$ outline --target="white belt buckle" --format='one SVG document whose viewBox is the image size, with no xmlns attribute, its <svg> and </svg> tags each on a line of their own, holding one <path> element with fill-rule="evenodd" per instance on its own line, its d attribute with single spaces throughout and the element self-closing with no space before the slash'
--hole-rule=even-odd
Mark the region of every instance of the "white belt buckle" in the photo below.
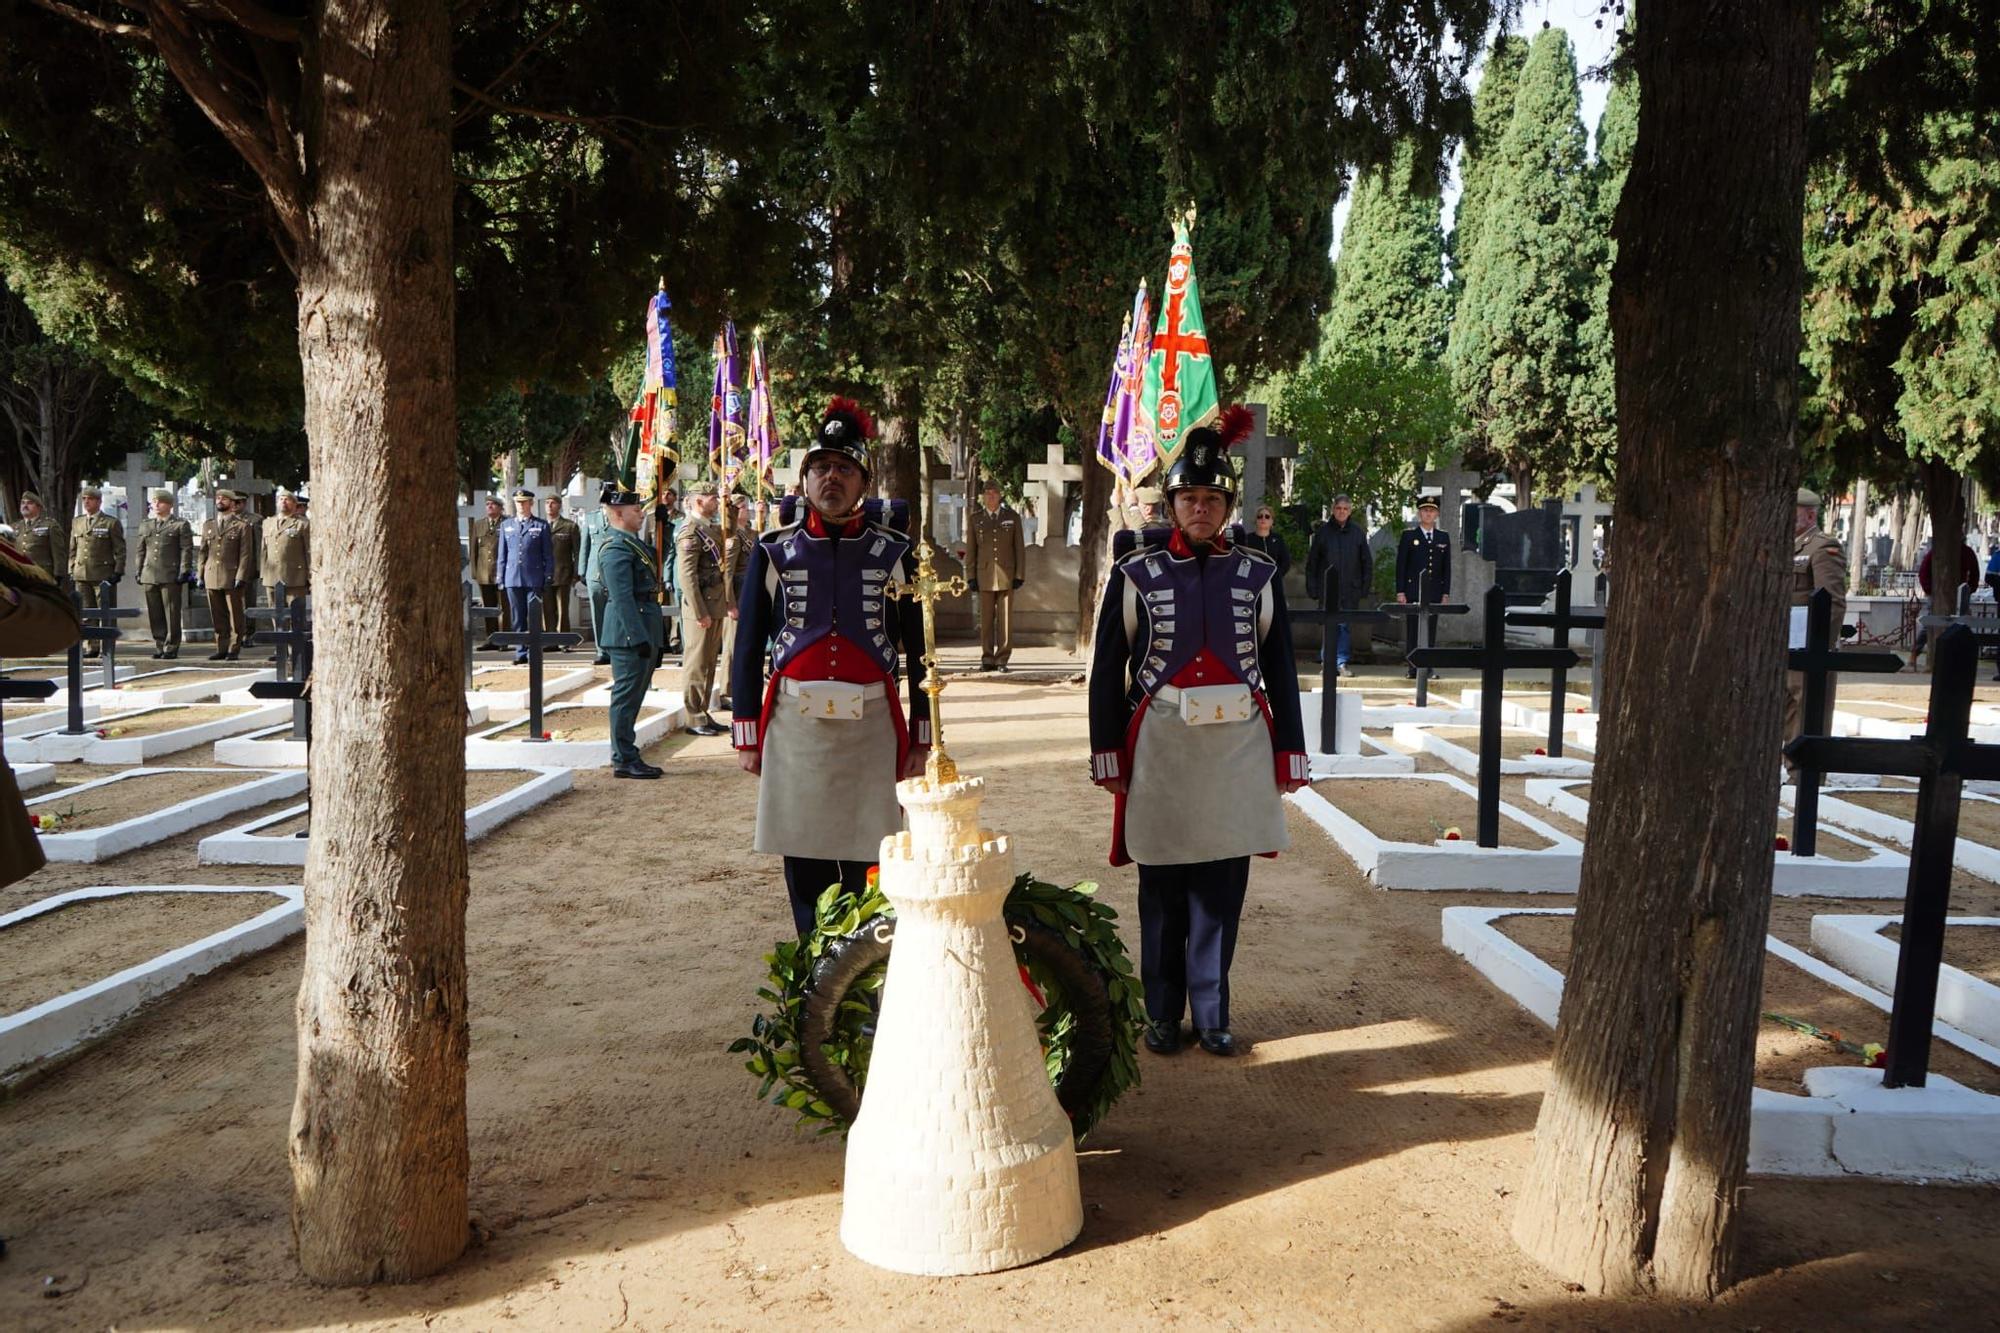
<svg viewBox="0 0 2000 1333">
<path fill-rule="evenodd" d="M 1253 714 L 1254 704 L 1250 688 L 1243 683 L 1183 688 L 1180 693 L 1180 711 L 1183 722 L 1189 726 L 1248 721 Z"/>
<path fill-rule="evenodd" d="M 864 714 L 864 686 L 859 683 L 830 680 L 798 681 L 797 694 L 803 714 L 818 720 L 846 721 L 863 719 Z"/>
</svg>

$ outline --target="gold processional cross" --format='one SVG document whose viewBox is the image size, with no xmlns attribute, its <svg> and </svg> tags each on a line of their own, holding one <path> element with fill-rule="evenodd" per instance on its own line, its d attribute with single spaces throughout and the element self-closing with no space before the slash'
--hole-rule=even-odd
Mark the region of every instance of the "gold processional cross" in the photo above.
<svg viewBox="0 0 2000 1333">
<path fill-rule="evenodd" d="M 912 581 L 887 588 L 892 596 L 919 602 L 923 621 L 925 650 L 922 661 L 927 673 L 919 686 L 930 698 L 933 743 L 925 771 L 925 783 L 933 788 L 958 781 L 957 768 L 947 753 L 939 698 L 945 687 L 938 670 L 935 632 L 937 603 L 945 597 L 962 596 L 968 591 L 968 584 L 961 575 L 939 577 L 933 563 L 934 549 L 925 534 L 917 547 L 918 564 Z M 925 496 L 929 496 L 928 457 L 925 450 Z"/>
</svg>

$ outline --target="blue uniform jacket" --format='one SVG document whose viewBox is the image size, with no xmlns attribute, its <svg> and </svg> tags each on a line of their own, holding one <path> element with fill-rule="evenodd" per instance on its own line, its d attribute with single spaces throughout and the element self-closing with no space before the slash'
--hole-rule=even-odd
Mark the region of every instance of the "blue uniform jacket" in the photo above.
<svg viewBox="0 0 2000 1333">
<path fill-rule="evenodd" d="M 554 564 L 552 537 L 547 520 L 538 517 L 518 518 L 503 520 L 499 530 L 499 543 L 496 563 L 500 587 L 541 589 L 550 582 Z"/>
<path fill-rule="evenodd" d="M 1396 590 L 1412 603 L 1423 601 L 1434 603 L 1448 603 L 1451 587 L 1451 539 L 1442 529 L 1435 529 L 1427 542 L 1420 528 L 1410 528 L 1401 533 L 1396 556 Z"/>
</svg>

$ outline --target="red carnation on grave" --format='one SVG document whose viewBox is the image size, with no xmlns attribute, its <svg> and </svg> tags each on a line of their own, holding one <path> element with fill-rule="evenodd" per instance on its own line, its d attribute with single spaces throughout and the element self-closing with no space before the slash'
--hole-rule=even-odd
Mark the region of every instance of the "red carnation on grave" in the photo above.
<svg viewBox="0 0 2000 1333">
<path fill-rule="evenodd" d="M 98 738 L 104 738 L 108 735 L 105 729 L 100 728 L 95 730 L 95 736 Z"/>
<path fill-rule="evenodd" d="M 552 733 L 548 731 L 544 731 L 541 735 L 541 739 L 545 741 L 552 739 Z"/>
<path fill-rule="evenodd" d="M 29 818 L 32 827 L 38 829 L 42 826 L 42 816 L 38 814 L 31 814 Z"/>
<path fill-rule="evenodd" d="M 1254 427 L 1255 421 L 1254 415 L 1248 407 L 1237 403 L 1223 410 L 1216 427 L 1224 449 L 1228 448 L 1247 437 Z"/>
<path fill-rule="evenodd" d="M 852 416 L 858 424 L 863 440 L 873 440 L 876 435 L 876 426 L 871 416 L 853 399 L 842 396 L 836 396 L 830 401 L 825 415 L 829 417 L 842 413 Z"/>
<path fill-rule="evenodd" d="M 1775 850 L 1780 851 L 1788 851 L 1790 848 L 1789 838 L 1785 835 L 1777 834 L 1774 841 Z"/>
<path fill-rule="evenodd" d="M 1574 711 L 1580 715 L 1587 713 L 1587 708 L 1583 706 L 1578 706 Z"/>
<path fill-rule="evenodd" d="M 1537 756 L 1546 756 L 1547 752 L 1546 747 L 1538 746 L 1534 748 L 1533 754 Z"/>
<path fill-rule="evenodd" d="M 1455 841 L 1462 840 L 1462 835 L 1460 830 L 1456 826 L 1445 830 L 1443 836 L 1443 840 L 1448 841 Z"/>
</svg>

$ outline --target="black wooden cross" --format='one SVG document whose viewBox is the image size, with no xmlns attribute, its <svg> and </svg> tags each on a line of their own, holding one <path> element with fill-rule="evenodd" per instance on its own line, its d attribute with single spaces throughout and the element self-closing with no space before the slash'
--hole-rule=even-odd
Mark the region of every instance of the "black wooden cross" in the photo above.
<svg viewBox="0 0 2000 1333">
<path fill-rule="evenodd" d="M 251 696 L 261 698 L 288 698 L 294 701 L 292 739 L 310 743 L 311 707 L 309 688 L 313 664 L 313 634 L 305 597 L 293 599 L 285 611 L 286 627 L 257 632 L 249 637 L 252 644 L 274 644 L 280 663 L 289 660 L 289 675 L 281 664 L 276 681 L 254 681 L 250 687 Z"/>
<path fill-rule="evenodd" d="M 117 621 L 141 614 L 138 608 L 119 608 L 108 605 L 115 587 L 111 580 L 100 583 L 100 607 L 87 609 L 82 606 L 80 594 L 73 586 L 70 595 L 82 625 L 81 638 L 67 650 L 67 719 L 61 734 L 82 735 L 88 731 L 83 718 L 83 646 L 85 642 L 103 643 L 104 673 L 103 689 L 116 689 L 116 643 L 123 637 Z"/>
<path fill-rule="evenodd" d="M 1830 591 L 1819 588 L 1808 601 L 1806 647 L 1789 651 L 1788 668 L 1804 675 L 1800 724 L 1802 736 L 1818 736 L 1822 726 L 1830 726 L 1827 704 L 1830 674 L 1837 672 L 1883 673 L 1900 671 L 1903 662 L 1896 654 L 1835 650 Z M 1816 855 L 1817 815 L 1822 769 L 1795 757 L 1794 825 L 1790 851 L 1796 857 Z"/>
<path fill-rule="evenodd" d="M 1407 621 L 1416 616 L 1417 651 L 1431 649 L 1437 616 L 1468 614 L 1472 608 L 1467 604 L 1429 602 L 1428 575 L 1419 575 L 1419 601 L 1413 603 L 1395 602 L 1379 604 L 1378 610 L 1390 617 L 1401 616 Z M 1416 703 L 1418 707 L 1427 706 L 1427 691 L 1431 670 L 1419 663 L 1413 655 L 1407 659 L 1416 669 Z"/>
<path fill-rule="evenodd" d="M 1419 648 L 1409 659 L 1420 667 L 1477 667 L 1481 674 L 1481 702 L 1478 782 L 1478 846 L 1491 848 L 1499 846 L 1499 792 L 1501 753 L 1501 714 L 1506 672 L 1512 669 L 1567 668 L 1577 665 L 1577 653 L 1567 648 L 1510 648 L 1505 641 L 1505 591 L 1495 584 L 1485 594 L 1484 642 L 1477 648 Z"/>
<path fill-rule="evenodd" d="M 509 631 L 492 635 L 492 642 L 504 646 L 525 646 L 529 671 L 528 700 L 529 706 L 528 737 L 531 742 L 543 741 L 543 654 L 547 647 L 570 648 L 581 642 L 582 635 L 574 632 L 552 632 L 534 628 Z M 527 623 L 531 627 L 542 625 L 541 596 L 532 593 L 527 601 Z"/>
<path fill-rule="evenodd" d="M 1342 609 L 1336 605 L 1325 608 L 1322 613 L 1324 666 L 1323 675 L 1320 748 L 1322 753 L 1339 754 L 1337 721 L 1338 667 L 1336 646 L 1338 626 L 1344 624 L 1371 624 L 1385 622 L 1391 618 L 1388 612 L 1380 610 Z"/>
<path fill-rule="evenodd" d="M 0 678 L 0 706 L 8 699 L 45 699 L 54 695 L 59 687 L 54 679 L 22 679 Z"/>
<path fill-rule="evenodd" d="M 292 619 L 292 599 L 288 594 L 286 584 L 279 580 L 271 587 L 272 605 L 247 608 L 245 617 L 254 622 L 269 622 L 272 629 L 283 629 Z M 289 666 L 290 639 L 276 640 L 272 661 L 277 679 L 281 680 L 290 679 Z M 258 635 L 251 635 L 249 643 L 269 643 L 274 641 Z"/>
<path fill-rule="evenodd" d="M 1507 624 L 1534 627 L 1549 627 L 1552 631 L 1554 648 L 1568 649 L 1571 630 L 1601 630 L 1606 624 L 1603 610 L 1572 610 L 1572 570 L 1564 569 L 1557 576 L 1555 587 L 1555 604 L 1553 612 L 1513 610 L 1506 613 Z M 1551 691 L 1547 751 L 1551 757 L 1562 757 L 1567 694 L 1567 667 L 1558 666 L 1551 669 Z"/>
<path fill-rule="evenodd" d="M 1785 748 L 1797 765 L 1828 772 L 1915 776 L 1919 781 L 1883 1085 L 1891 1088 L 1925 1086 L 1939 971 L 1941 965 L 1963 782 L 2000 778 L 2000 745 L 1977 744 L 1968 739 L 1970 707 L 1976 682 L 1978 638 L 1962 625 L 1944 627 L 1935 640 L 1929 714 L 1924 734 L 1904 740 L 1801 735 Z"/>
<path fill-rule="evenodd" d="M 1951 616 L 1928 615 L 1920 618 L 1919 625 L 1934 634 L 1953 624 L 1961 624 L 1982 640 L 1982 645 L 2000 641 L 2000 615 L 1973 615 L 1971 608 L 1972 589 L 1970 584 L 1960 584 L 1956 614 Z M 2000 661 L 1996 661 L 1995 681 L 2000 681 Z"/>
</svg>

